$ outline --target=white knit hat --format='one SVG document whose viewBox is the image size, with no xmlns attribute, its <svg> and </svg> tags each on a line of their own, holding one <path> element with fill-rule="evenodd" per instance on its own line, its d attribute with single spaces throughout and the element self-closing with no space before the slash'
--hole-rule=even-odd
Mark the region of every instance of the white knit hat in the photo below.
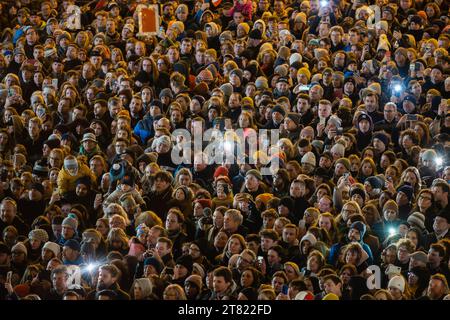
<svg viewBox="0 0 450 320">
<path fill-rule="evenodd" d="M 405 280 L 403 277 L 403 276 L 398 275 L 396 276 L 395 276 L 389 281 L 388 288 L 396 288 L 400 290 L 403 293 L 405 289 Z"/>
<path fill-rule="evenodd" d="M 342 144 L 338 143 L 337 143 L 330 149 L 331 153 L 337 153 L 343 157 L 345 154 L 345 148 Z"/>
<path fill-rule="evenodd" d="M 425 217 L 422 213 L 418 212 L 414 212 L 407 218 L 407 222 L 411 225 L 412 225 L 419 227 L 422 231 L 425 227 Z"/>
<path fill-rule="evenodd" d="M 57 243 L 51 242 L 49 241 L 44 244 L 43 249 L 47 249 L 53 252 L 55 256 L 58 256 L 60 252 L 60 247 Z"/>
<path fill-rule="evenodd" d="M 316 158 L 314 154 L 310 151 L 309 151 L 301 158 L 301 162 L 302 164 L 305 163 L 311 164 L 312 166 L 316 166 Z"/>
<path fill-rule="evenodd" d="M 19 242 L 17 243 L 12 247 L 11 252 L 15 252 L 14 251 L 25 253 L 26 256 L 28 252 L 27 253 L 27 249 L 26 246 L 22 243 L 24 242 Z"/>
<path fill-rule="evenodd" d="M 298 53 L 294 53 L 290 56 L 289 60 L 289 64 L 291 65 L 295 62 L 300 62 L 301 64 L 302 60 L 302 56 Z"/>
<path fill-rule="evenodd" d="M 308 233 L 305 234 L 302 238 L 300 242 L 301 243 L 306 240 L 309 241 L 312 246 L 316 245 L 317 239 L 313 234 L 308 232 Z"/>
</svg>

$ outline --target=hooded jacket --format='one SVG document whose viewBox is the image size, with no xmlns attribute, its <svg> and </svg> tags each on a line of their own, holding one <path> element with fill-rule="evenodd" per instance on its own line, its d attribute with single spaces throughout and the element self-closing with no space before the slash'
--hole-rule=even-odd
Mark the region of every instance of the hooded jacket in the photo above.
<svg viewBox="0 0 450 320">
<path fill-rule="evenodd" d="M 93 184 L 96 184 L 97 179 L 94 173 L 90 170 L 88 166 L 84 164 L 77 160 L 78 164 L 78 173 L 74 176 L 70 175 L 67 170 L 63 166 L 58 175 L 57 181 L 58 191 L 61 195 L 64 195 L 71 191 L 75 191 L 76 185 L 76 180 L 84 176 L 88 176 Z"/>
</svg>

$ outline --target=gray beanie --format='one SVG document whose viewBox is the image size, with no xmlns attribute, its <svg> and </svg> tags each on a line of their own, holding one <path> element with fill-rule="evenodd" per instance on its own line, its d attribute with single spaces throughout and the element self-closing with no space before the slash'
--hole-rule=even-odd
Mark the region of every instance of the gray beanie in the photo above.
<svg viewBox="0 0 450 320">
<path fill-rule="evenodd" d="M 226 83 L 220 86 L 220 90 L 225 94 L 223 95 L 230 97 L 233 92 L 233 88 L 231 84 L 230 83 Z"/>
<path fill-rule="evenodd" d="M 11 252 L 21 252 L 25 254 L 26 255 L 28 254 L 26 246 L 22 243 L 24 242 L 19 242 L 17 243 L 12 247 Z"/>
<path fill-rule="evenodd" d="M 268 83 L 268 81 L 266 77 L 260 76 L 255 81 L 255 85 L 258 90 L 262 90 L 267 89 L 269 88 Z"/>
<path fill-rule="evenodd" d="M 58 256 L 60 252 L 60 247 L 57 243 L 53 242 L 46 242 L 43 247 L 43 249 L 47 249 L 53 252 L 55 256 Z"/>
<path fill-rule="evenodd" d="M 63 226 L 68 226 L 72 228 L 72 229 L 76 231 L 78 227 L 78 223 L 77 219 L 76 219 L 72 217 L 67 217 L 63 220 L 62 225 Z"/>
<path fill-rule="evenodd" d="M 427 149 L 427 150 L 423 152 L 422 157 L 421 156 L 422 161 L 432 161 L 436 159 L 437 155 L 435 151 L 436 150 L 431 149 Z"/>
<path fill-rule="evenodd" d="M 407 218 L 407 222 L 411 225 L 417 226 L 418 227 L 422 230 L 425 229 L 425 217 L 422 213 L 418 212 L 414 212 Z"/>
<path fill-rule="evenodd" d="M 274 69 L 274 73 L 275 73 L 281 76 L 281 77 L 285 77 L 287 76 L 289 71 L 287 66 L 283 64 L 278 66 Z"/>
<path fill-rule="evenodd" d="M 42 242 L 40 243 L 44 243 L 48 241 L 49 237 L 48 238 L 48 234 L 45 230 L 41 229 L 34 229 L 29 232 L 28 237 L 31 240 L 37 240 Z"/>
</svg>

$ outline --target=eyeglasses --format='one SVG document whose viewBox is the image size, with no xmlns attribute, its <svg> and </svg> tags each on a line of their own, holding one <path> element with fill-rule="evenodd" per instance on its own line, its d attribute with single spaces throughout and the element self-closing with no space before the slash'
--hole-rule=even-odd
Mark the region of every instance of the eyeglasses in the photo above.
<svg viewBox="0 0 450 320">
<path fill-rule="evenodd" d="M 419 199 L 428 200 L 430 200 L 431 202 L 432 198 L 430 197 L 426 197 L 421 195 L 420 194 Z"/>
</svg>

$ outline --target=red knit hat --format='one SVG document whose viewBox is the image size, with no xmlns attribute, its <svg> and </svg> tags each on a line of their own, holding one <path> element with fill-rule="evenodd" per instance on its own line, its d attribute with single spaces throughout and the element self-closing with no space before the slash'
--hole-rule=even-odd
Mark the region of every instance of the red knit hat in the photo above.
<svg viewBox="0 0 450 320">
<path fill-rule="evenodd" d="M 220 176 L 227 176 L 228 178 L 228 173 L 229 173 L 227 168 L 223 166 L 219 166 L 215 171 L 213 176 L 214 178 L 215 179 Z"/>
<path fill-rule="evenodd" d="M 14 288 L 15 293 L 21 298 L 22 298 L 30 294 L 30 289 L 29 285 L 25 284 L 18 284 L 20 285 L 16 285 Z"/>
<path fill-rule="evenodd" d="M 207 207 L 210 208 L 212 207 L 212 203 L 211 199 L 198 199 L 193 202 L 197 202 L 200 203 L 203 208 Z"/>
</svg>

